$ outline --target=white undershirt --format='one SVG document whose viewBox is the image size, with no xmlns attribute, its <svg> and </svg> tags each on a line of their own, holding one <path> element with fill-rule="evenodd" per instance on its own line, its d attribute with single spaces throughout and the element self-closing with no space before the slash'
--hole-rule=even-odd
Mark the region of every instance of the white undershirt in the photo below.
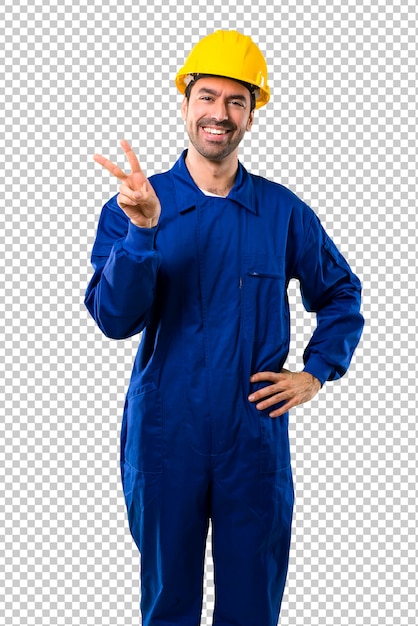
<svg viewBox="0 0 418 626">
<path fill-rule="evenodd" d="M 226 198 L 226 196 L 219 195 L 208 191 L 201 188 L 199 188 L 202 192 L 205 195 L 209 197 Z"/>
</svg>

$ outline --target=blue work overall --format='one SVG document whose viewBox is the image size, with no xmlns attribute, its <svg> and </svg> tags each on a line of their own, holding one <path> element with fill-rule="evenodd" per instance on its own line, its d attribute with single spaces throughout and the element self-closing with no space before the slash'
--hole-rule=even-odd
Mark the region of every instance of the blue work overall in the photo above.
<svg viewBox="0 0 418 626">
<path fill-rule="evenodd" d="M 248 173 L 240 163 L 234 187 L 226 198 L 209 197 L 197 188 L 187 170 L 184 153 L 170 171 L 149 178 L 163 206 L 158 227 L 144 230 L 132 224 L 113 198 L 103 207 L 91 258 L 95 271 L 86 294 L 86 305 L 105 335 L 119 339 L 143 332 L 126 399 L 121 436 L 121 468 L 130 529 L 141 554 L 141 607 L 144 626 L 196 626 L 200 623 L 205 548 L 209 519 L 212 523 L 215 588 L 214 625 L 219 626 L 276 626 L 287 573 L 293 502 L 293 490 L 288 434 L 288 414 L 274 419 L 248 401 L 248 395 L 260 386 L 250 384 L 251 373 L 281 370 L 288 355 L 290 326 L 287 287 L 291 278 L 299 279 L 305 308 L 317 314 L 317 327 L 303 355 L 305 369 L 323 382 L 343 376 L 361 334 L 360 283 L 322 227 L 312 210 L 285 187 Z"/>
</svg>

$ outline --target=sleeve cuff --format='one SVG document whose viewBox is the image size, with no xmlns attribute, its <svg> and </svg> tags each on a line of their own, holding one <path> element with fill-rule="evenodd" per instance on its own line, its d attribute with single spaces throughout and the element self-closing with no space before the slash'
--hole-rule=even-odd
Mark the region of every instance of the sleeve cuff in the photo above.
<svg viewBox="0 0 418 626">
<path fill-rule="evenodd" d="M 142 228 L 135 225 L 130 220 L 128 228 L 128 232 L 122 246 L 129 252 L 133 254 L 140 254 L 146 252 L 153 252 L 155 249 L 155 238 L 158 227 L 150 228 Z"/>
<path fill-rule="evenodd" d="M 311 355 L 309 359 L 306 363 L 303 370 L 304 371 L 309 373 L 316 377 L 320 382 L 322 387 L 326 381 L 330 379 L 330 375 L 334 372 L 334 368 L 327 363 L 320 357 L 317 355 Z"/>
</svg>

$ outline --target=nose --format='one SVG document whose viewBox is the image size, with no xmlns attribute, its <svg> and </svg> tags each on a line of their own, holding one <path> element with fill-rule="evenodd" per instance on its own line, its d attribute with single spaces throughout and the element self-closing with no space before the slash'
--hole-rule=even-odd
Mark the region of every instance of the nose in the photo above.
<svg viewBox="0 0 418 626">
<path fill-rule="evenodd" d="M 225 103 L 221 98 L 217 98 L 213 107 L 212 112 L 213 118 L 217 121 L 223 121 L 227 119 L 228 115 L 227 108 Z"/>
</svg>

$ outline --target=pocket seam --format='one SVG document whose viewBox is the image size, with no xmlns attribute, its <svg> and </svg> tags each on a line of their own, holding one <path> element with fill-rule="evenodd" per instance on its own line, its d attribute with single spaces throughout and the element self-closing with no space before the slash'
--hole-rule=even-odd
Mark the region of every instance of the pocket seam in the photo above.
<svg viewBox="0 0 418 626">
<path fill-rule="evenodd" d="M 284 273 L 278 271 L 278 258 L 273 259 L 260 257 L 261 258 L 245 258 L 244 276 L 247 277 L 242 286 L 242 329 L 245 337 L 254 343 L 264 344 L 273 343 L 279 345 L 285 344 L 287 331 L 285 295 L 286 290 Z M 266 302 L 261 301 L 266 299 L 269 293 L 272 294 L 276 293 L 276 312 L 271 306 L 267 315 Z M 272 286 L 267 282 L 263 283 L 262 281 L 276 281 Z M 268 271 L 269 264 L 273 271 Z M 261 267 L 259 272 L 256 267 Z M 283 328 L 280 327 L 284 321 Z M 266 270 L 261 270 L 264 266 Z"/>
<path fill-rule="evenodd" d="M 150 383 L 136 389 L 134 393 L 128 396 L 126 409 L 127 413 L 127 429 L 124 453 L 124 462 L 137 472 L 144 474 L 161 474 L 163 470 L 163 413 L 161 397 L 154 383 Z M 131 403 L 136 402 L 140 395 L 144 397 L 143 404 L 135 413 Z M 151 401 L 149 397 L 145 400 L 150 394 L 154 394 L 153 409 L 149 408 Z M 154 426 L 156 432 L 152 432 L 152 422 L 153 416 L 156 422 Z M 152 458 L 143 453 L 153 452 Z M 134 465 L 132 456 L 137 461 Z M 129 452 L 128 446 L 131 448 Z"/>
</svg>

